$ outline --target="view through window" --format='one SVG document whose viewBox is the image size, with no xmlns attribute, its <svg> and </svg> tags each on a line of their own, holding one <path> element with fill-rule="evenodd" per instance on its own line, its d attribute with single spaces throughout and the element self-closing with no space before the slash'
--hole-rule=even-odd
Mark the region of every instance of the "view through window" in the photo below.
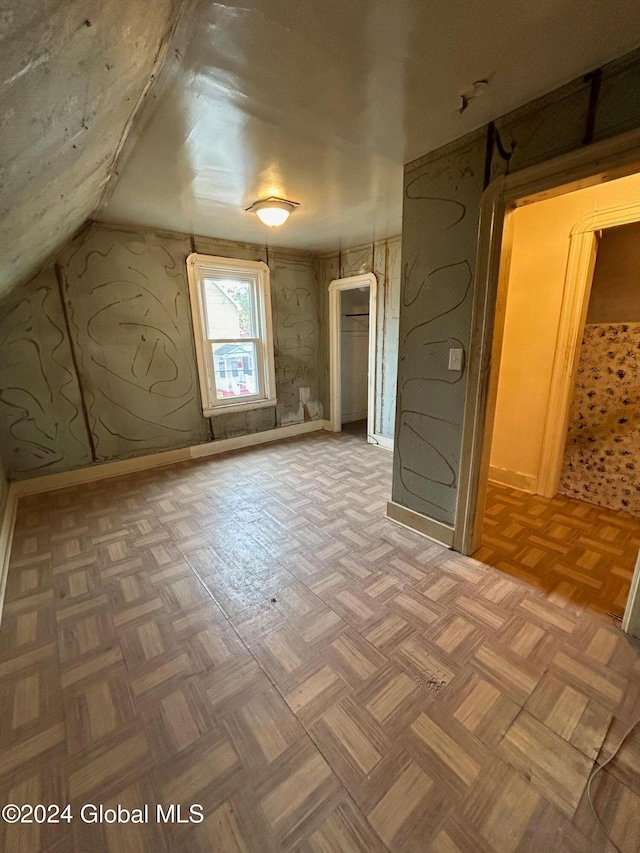
<svg viewBox="0 0 640 853">
<path fill-rule="evenodd" d="M 203 410 L 219 410 L 275 403 L 268 269 L 264 264 L 199 255 L 190 257 L 189 274 L 201 382 L 205 387 Z"/>
</svg>

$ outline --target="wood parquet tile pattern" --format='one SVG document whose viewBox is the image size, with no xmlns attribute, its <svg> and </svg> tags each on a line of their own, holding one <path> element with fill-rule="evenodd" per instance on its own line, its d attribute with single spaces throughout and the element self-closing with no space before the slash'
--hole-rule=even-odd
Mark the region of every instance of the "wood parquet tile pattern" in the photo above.
<svg viewBox="0 0 640 853">
<path fill-rule="evenodd" d="M 84 803 L 138 807 L 145 803 L 203 804 L 205 820 L 199 824 L 0 825 L 0 849 L 17 853 L 85 851 L 218 853 L 281 851 L 415 851 L 419 853 L 593 853 L 610 850 L 588 808 L 585 787 L 591 768 L 611 755 L 625 729 L 640 713 L 640 656 L 610 619 L 572 594 L 576 578 L 561 576 L 552 587 L 447 550 L 383 518 L 391 477 L 391 456 L 352 435 L 319 434 L 21 500 L 19 506 L 0 641 L 0 792 L 4 802 Z M 640 737 L 637 732 L 596 780 L 595 799 L 603 820 L 624 853 L 637 852 L 640 835 Z M 593 578 L 589 554 L 615 553 L 595 544 L 592 526 L 584 527 L 583 565 L 562 551 L 562 564 Z M 562 533 L 566 512 L 552 520 L 559 549 L 574 548 Z M 518 545 L 520 512 L 514 511 L 510 529 L 500 534 Z M 606 526 L 601 541 L 617 552 L 620 540 Z M 531 578 L 536 573 L 535 541 L 526 542 Z"/>
<path fill-rule="evenodd" d="M 481 549 L 474 555 L 478 560 L 550 592 L 557 591 L 561 597 L 606 612 L 623 614 L 640 545 L 640 518 L 624 511 L 613 510 L 560 495 L 549 499 L 490 483 L 488 487 Z"/>
</svg>

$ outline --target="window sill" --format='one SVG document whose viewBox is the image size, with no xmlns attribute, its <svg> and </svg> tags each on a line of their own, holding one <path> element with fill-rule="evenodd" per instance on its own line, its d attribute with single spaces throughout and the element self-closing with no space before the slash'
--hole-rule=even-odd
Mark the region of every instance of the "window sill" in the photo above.
<svg viewBox="0 0 640 853">
<path fill-rule="evenodd" d="M 273 407 L 277 405 L 277 398 L 271 398 L 264 400 L 256 400 L 223 404 L 218 405 L 212 408 L 204 409 L 203 414 L 207 417 L 213 417 L 221 415 L 253 410 L 262 408 Z"/>
</svg>

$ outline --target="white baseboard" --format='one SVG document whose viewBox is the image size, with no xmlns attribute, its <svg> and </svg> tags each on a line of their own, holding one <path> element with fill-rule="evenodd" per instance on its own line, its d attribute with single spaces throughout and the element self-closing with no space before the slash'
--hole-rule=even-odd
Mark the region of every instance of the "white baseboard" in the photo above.
<svg viewBox="0 0 640 853">
<path fill-rule="evenodd" d="M 386 450 L 393 452 L 394 446 L 394 439 L 375 433 L 368 437 L 369 443 L 380 447 Z"/>
<path fill-rule="evenodd" d="M 13 535 L 16 517 L 17 499 L 15 492 L 14 484 L 10 483 L 7 499 L 0 521 L 0 621 L 1 621 L 3 605 L 8 573 Z"/>
<path fill-rule="evenodd" d="M 271 442 L 325 429 L 330 429 L 329 421 L 321 419 L 278 427 L 274 429 L 227 439 L 222 439 L 202 445 L 196 445 L 190 448 L 190 458 L 199 458 Z"/>
<path fill-rule="evenodd" d="M 533 494 L 537 494 L 537 477 L 493 466 L 489 467 L 489 480 L 497 484 L 506 486 Z"/>
<path fill-rule="evenodd" d="M 344 414 L 341 419 L 343 424 L 355 422 L 367 419 L 368 414 L 368 410 L 367 409 L 349 414 Z"/>
<path fill-rule="evenodd" d="M 205 457 L 293 437 L 311 432 L 330 428 L 328 421 L 320 419 L 285 426 L 252 434 L 234 437 L 178 449 L 145 455 L 128 459 L 102 463 L 73 470 L 14 482 L 12 488 L 14 498 L 56 490 L 79 484 L 110 478 L 134 472 L 167 465 L 186 460 Z"/>
<path fill-rule="evenodd" d="M 449 548 L 452 548 L 454 531 L 452 527 L 394 502 L 390 500 L 387 504 L 386 518 Z"/>
</svg>

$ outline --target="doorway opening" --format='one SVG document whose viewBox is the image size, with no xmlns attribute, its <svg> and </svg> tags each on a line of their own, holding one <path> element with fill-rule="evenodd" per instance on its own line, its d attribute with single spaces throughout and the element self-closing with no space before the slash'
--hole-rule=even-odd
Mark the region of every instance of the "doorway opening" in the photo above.
<svg viewBox="0 0 640 853">
<path fill-rule="evenodd" d="M 507 191 L 502 186 L 488 204 L 498 214 L 499 230 L 487 239 L 481 261 L 486 289 L 478 295 L 472 350 L 481 355 L 472 380 L 467 429 L 462 456 L 469 462 L 456 531 L 455 547 L 545 590 L 552 602 L 564 605 L 573 601 L 624 617 L 625 628 L 632 631 L 635 594 L 629 595 L 640 543 L 640 520 L 631 502 L 614 504 L 586 482 L 594 472 L 575 471 L 579 458 L 589 465 L 588 454 L 572 452 L 607 435 L 596 461 L 606 479 L 620 474 L 620 461 L 611 448 L 639 438 L 629 406 L 638 414 L 638 401 L 614 385 L 624 379 L 625 370 L 603 363 L 596 370 L 617 380 L 603 389 L 581 387 L 594 376 L 593 341 L 610 355 L 613 343 L 629 350 L 628 329 L 635 322 L 640 335 L 640 321 L 631 305 L 626 316 L 597 318 L 590 300 L 599 241 L 604 233 L 640 220 L 640 175 L 636 167 L 618 165 L 607 174 L 584 175 L 570 184 L 560 180 L 561 167 L 536 182 L 524 176 Z M 574 483 L 581 480 L 586 487 L 577 492 L 566 474 L 573 464 Z M 586 415 L 597 411 L 602 420 L 590 423 Z M 600 302 L 611 303 L 611 293 L 599 293 Z M 625 464 L 635 465 L 625 450 Z M 575 392 L 579 370 L 582 386 Z M 629 488 L 620 480 L 619 492 Z M 620 352 L 610 358 L 625 358 Z"/>
<path fill-rule="evenodd" d="M 332 281 L 329 287 L 330 375 L 330 397 L 331 429 L 335 432 L 348 431 L 374 444 L 380 444 L 375 432 L 376 394 L 376 332 L 377 280 L 372 273 Z"/>
<path fill-rule="evenodd" d="M 368 356 L 370 319 L 369 304 L 369 285 L 340 291 L 341 345 L 340 372 L 341 394 L 341 428 L 366 439 L 367 433 L 368 397 Z"/>
</svg>

